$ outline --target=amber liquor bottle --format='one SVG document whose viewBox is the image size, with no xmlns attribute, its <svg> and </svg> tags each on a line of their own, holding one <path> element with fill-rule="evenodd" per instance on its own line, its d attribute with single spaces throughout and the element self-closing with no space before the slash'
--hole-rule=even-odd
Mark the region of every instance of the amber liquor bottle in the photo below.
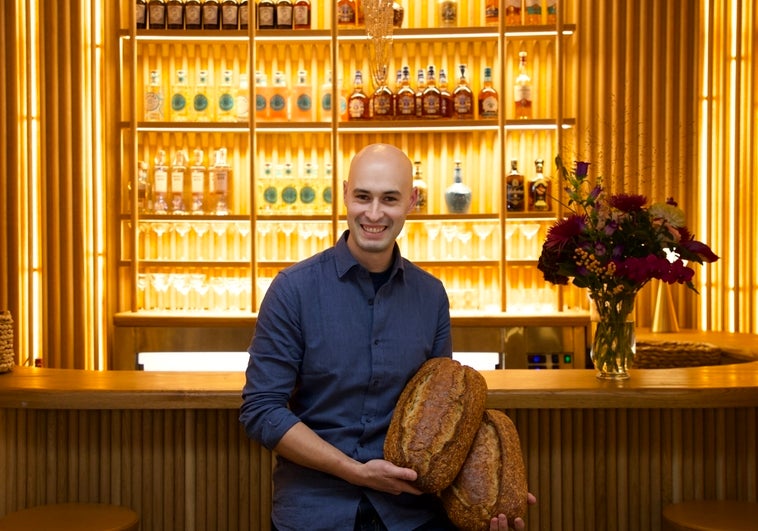
<svg viewBox="0 0 758 531">
<path fill-rule="evenodd" d="M 276 25 L 276 7 L 273 0 L 260 0 L 257 5 L 257 25 L 258 29 L 263 30 L 275 29 Z"/>
<path fill-rule="evenodd" d="M 439 119 L 442 115 L 442 97 L 440 89 L 436 85 L 435 69 L 433 65 L 429 65 L 427 73 L 426 85 L 423 90 L 421 98 L 422 104 L 422 118 L 427 119 Z"/>
<path fill-rule="evenodd" d="M 546 178 L 543 172 L 544 166 L 544 161 L 538 158 L 535 162 L 535 177 L 530 181 L 529 192 L 529 210 L 540 212 L 548 211 L 552 210 L 551 197 L 551 191 L 550 180 Z"/>
<path fill-rule="evenodd" d="M 518 161 L 514 159 L 511 162 L 511 171 L 506 177 L 506 204 L 508 212 L 524 212 L 525 208 L 525 203 L 524 176 L 518 170 Z"/>
<path fill-rule="evenodd" d="M 166 3 L 166 10 L 167 28 L 176 30 L 184 29 L 184 5 L 181 0 L 168 0 Z"/>
<path fill-rule="evenodd" d="M 166 29 L 166 6 L 164 0 L 149 0 L 148 6 L 149 28 L 152 29 Z"/>
<path fill-rule="evenodd" d="M 248 30 L 249 22 L 249 4 L 248 0 L 241 0 L 238 11 L 239 25 L 239 30 Z"/>
<path fill-rule="evenodd" d="M 484 67 L 484 74 L 483 85 L 478 95 L 478 101 L 479 119 L 491 119 L 498 117 L 499 99 L 498 94 L 493 85 L 492 76 L 492 71 L 490 67 Z"/>
<path fill-rule="evenodd" d="M 353 27 L 356 25 L 357 17 L 357 12 L 356 14 L 357 6 L 355 0 L 337 0 L 337 18 L 338 26 L 344 28 Z"/>
<path fill-rule="evenodd" d="M 207 29 L 216 30 L 220 28 L 219 3 L 215 0 L 205 0 L 202 5 L 202 21 L 203 29 Z"/>
<path fill-rule="evenodd" d="M 453 111 L 453 103 L 452 94 L 449 92 L 447 76 L 445 69 L 440 69 L 439 76 L 439 87 L 441 98 L 441 118 L 451 118 Z"/>
<path fill-rule="evenodd" d="M 291 0 L 278 0 L 276 7 L 276 29 L 287 29 L 291 30 L 293 27 L 293 5 Z"/>
<path fill-rule="evenodd" d="M 145 0 L 137 0 L 136 3 L 135 20 L 136 18 L 136 29 L 147 29 L 147 6 Z"/>
<path fill-rule="evenodd" d="M 424 68 L 417 69 L 417 82 L 415 92 L 415 99 L 416 117 L 421 118 L 423 114 L 423 102 L 422 100 L 423 92 L 426 86 Z"/>
<path fill-rule="evenodd" d="M 402 70 L 401 85 L 395 95 L 395 117 L 399 119 L 412 119 L 416 117 L 416 98 L 414 90 L 410 87 L 410 70 L 408 66 L 404 66 Z"/>
<path fill-rule="evenodd" d="M 522 24 L 522 0 L 506 0 L 506 5 L 505 12 L 506 16 L 505 20 L 505 24 L 509 26 L 514 26 Z"/>
<path fill-rule="evenodd" d="M 238 29 L 239 6 L 236 0 L 223 0 L 220 7 L 221 15 L 221 28 L 227 30 L 234 30 Z"/>
<path fill-rule="evenodd" d="M 354 83 L 353 93 L 348 97 L 348 120 L 366 120 L 370 118 L 370 102 L 368 97 L 363 90 L 362 72 L 359 70 L 355 72 Z"/>
<path fill-rule="evenodd" d="M 461 64 L 459 67 L 459 74 L 458 83 L 453 91 L 452 98 L 453 105 L 452 114 L 455 119 L 470 119 L 474 118 L 474 97 L 473 92 L 468 83 L 466 76 L 466 65 Z"/>
<path fill-rule="evenodd" d="M 186 0 L 185 5 L 185 28 L 189 30 L 197 30 L 202 28 L 202 6 L 200 0 Z"/>
<path fill-rule="evenodd" d="M 296 1 L 293 7 L 293 28 L 298 30 L 307 29 L 311 29 L 311 4 L 310 0 L 296 0 Z"/>
<path fill-rule="evenodd" d="M 382 82 L 374 92 L 371 99 L 371 117 L 375 119 L 384 120 L 392 119 L 395 113 L 394 106 L 394 96 L 392 91 L 389 87 L 386 82 Z"/>
</svg>

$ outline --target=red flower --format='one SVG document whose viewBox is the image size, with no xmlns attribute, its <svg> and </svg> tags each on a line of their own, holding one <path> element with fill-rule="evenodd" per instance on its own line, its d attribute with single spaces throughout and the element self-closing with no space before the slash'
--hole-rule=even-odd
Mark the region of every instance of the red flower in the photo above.
<svg viewBox="0 0 758 531">
<path fill-rule="evenodd" d="M 624 212 L 633 212 L 642 210 L 642 207 L 647 203 L 647 199 L 645 196 L 633 194 L 618 194 L 610 197 L 609 202 L 610 206 Z"/>
</svg>

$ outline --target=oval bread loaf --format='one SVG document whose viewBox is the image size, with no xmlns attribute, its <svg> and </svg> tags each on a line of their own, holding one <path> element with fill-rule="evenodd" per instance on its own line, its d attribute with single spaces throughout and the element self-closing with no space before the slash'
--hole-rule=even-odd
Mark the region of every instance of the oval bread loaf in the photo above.
<svg viewBox="0 0 758 531">
<path fill-rule="evenodd" d="M 433 358 L 424 363 L 406 385 L 399 398 L 390 424 L 384 446 L 385 459 L 399 466 L 410 468 L 417 472 L 418 477 L 414 484 L 421 490 L 428 493 L 438 493 L 452 482 L 462 465 L 483 417 L 487 391 L 486 380 L 475 370 L 449 358 Z"/>
<path fill-rule="evenodd" d="M 450 520 L 463 531 L 485 531 L 489 529 L 491 518 L 501 513 L 507 516 L 510 525 L 517 516 L 522 518 L 526 515 L 528 494 L 525 467 L 517 431 L 512 421 L 502 411 L 489 409 L 484 412 L 484 417 L 465 462 L 453 483 L 441 493 L 440 497 Z"/>
</svg>

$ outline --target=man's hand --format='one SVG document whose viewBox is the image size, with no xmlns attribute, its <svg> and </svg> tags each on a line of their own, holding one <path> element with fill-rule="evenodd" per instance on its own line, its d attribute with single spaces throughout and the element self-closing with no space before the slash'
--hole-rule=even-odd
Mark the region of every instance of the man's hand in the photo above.
<svg viewBox="0 0 758 531">
<path fill-rule="evenodd" d="M 496 517 L 493 517 L 490 522 L 490 531 L 508 531 L 509 527 L 506 515 L 501 514 Z M 512 528 L 518 531 L 521 531 L 525 529 L 525 522 L 520 518 L 516 518 L 513 523 Z M 537 502 L 536 498 L 532 493 L 528 493 L 527 501 L 529 505 L 533 505 Z"/>
<path fill-rule="evenodd" d="M 400 467 L 388 461 L 380 459 L 375 459 L 367 462 L 361 466 L 359 484 L 380 491 L 396 495 L 404 492 L 419 495 L 424 493 L 414 486 L 410 483 L 417 479 L 417 473 L 412 469 Z"/>
</svg>

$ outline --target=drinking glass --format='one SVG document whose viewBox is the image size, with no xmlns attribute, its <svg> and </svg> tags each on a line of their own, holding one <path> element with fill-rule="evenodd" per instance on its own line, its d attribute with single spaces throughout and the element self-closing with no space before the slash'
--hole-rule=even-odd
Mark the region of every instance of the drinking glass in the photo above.
<svg viewBox="0 0 758 531">
<path fill-rule="evenodd" d="M 466 260 L 470 259 L 467 250 L 468 250 L 468 244 L 474 234 L 470 231 L 464 230 L 459 230 L 456 235 L 458 239 L 461 243 L 461 255 L 462 259 Z"/>
<path fill-rule="evenodd" d="M 196 235 L 196 253 L 195 260 L 204 260 L 206 252 L 204 252 L 206 247 L 205 242 L 205 235 L 209 230 L 208 224 L 201 221 L 196 221 L 193 225 L 193 230 Z"/>
<path fill-rule="evenodd" d="M 523 223 L 520 229 L 525 239 L 523 254 L 523 258 L 537 258 L 535 237 L 539 231 L 541 225 L 538 223 Z"/>
<path fill-rule="evenodd" d="M 447 252 L 446 256 L 448 260 L 454 259 L 453 250 L 453 243 L 456 237 L 458 232 L 458 228 L 457 224 L 453 223 L 446 223 L 442 225 L 441 230 L 443 236 L 446 242 L 446 248 Z"/>
<path fill-rule="evenodd" d="M 235 227 L 240 237 L 238 252 L 237 256 L 244 260 L 249 260 L 249 252 L 248 254 L 249 247 L 248 236 L 251 229 L 249 221 L 238 221 L 235 223 Z"/>
<path fill-rule="evenodd" d="M 259 260 L 267 260 L 275 258 L 275 255 L 270 256 L 267 252 L 268 242 L 268 236 L 271 232 L 272 227 L 270 223 L 265 221 L 259 221 L 256 226 L 256 231 L 258 235 L 258 239 L 257 252 Z"/>
<path fill-rule="evenodd" d="M 295 231 L 296 227 L 296 223 L 287 221 L 288 222 L 281 222 L 278 227 L 278 230 L 284 234 L 285 240 L 285 261 L 291 261 L 291 234 Z"/>
<path fill-rule="evenodd" d="M 442 225 L 440 222 L 427 221 L 427 222 L 423 224 L 428 237 L 427 242 L 428 251 L 427 254 L 427 260 L 435 260 L 435 253 L 434 251 L 437 246 L 437 242 L 436 241 L 440 233 Z"/>
<path fill-rule="evenodd" d="M 228 242 L 226 237 L 228 227 L 226 222 L 214 222 L 212 225 L 212 229 L 216 236 L 214 249 L 216 253 L 220 252 L 219 260 L 227 260 L 227 250 Z"/>
<path fill-rule="evenodd" d="M 176 247 L 180 247 L 181 251 L 177 254 L 180 260 L 187 260 L 189 253 L 189 244 L 187 236 L 191 229 L 189 222 L 174 222 L 174 232 L 178 237 L 179 241 L 175 241 Z"/>
<path fill-rule="evenodd" d="M 485 222 L 483 223 L 476 223 L 473 225 L 473 229 L 477 236 L 479 243 L 479 251 L 480 259 L 485 260 L 489 258 L 487 251 L 486 243 L 494 229 L 494 224 Z"/>
</svg>

